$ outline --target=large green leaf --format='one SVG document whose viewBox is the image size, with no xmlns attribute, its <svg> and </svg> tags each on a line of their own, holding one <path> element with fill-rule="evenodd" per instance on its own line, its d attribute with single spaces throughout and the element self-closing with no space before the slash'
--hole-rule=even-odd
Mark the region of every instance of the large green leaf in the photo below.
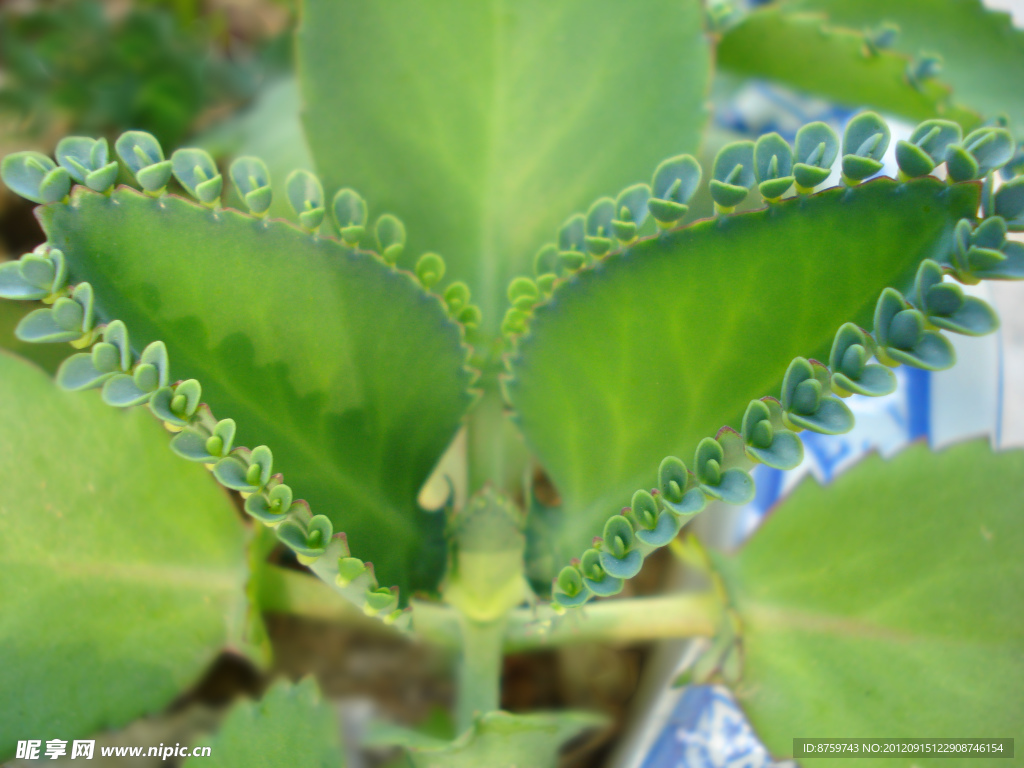
<svg viewBox="0 0 1024 768">
<path fill-rule="evenodd" d="M 988 737 L 1024 737 L 1024 531 L 1024 451 L 993 454 L 986 442 L 976 441 L 935 453 L 918 444 L 887 462 L 873 455 L 825 488 L 806 480 L 726 566 L 742 622 L 744 669 L 737 696 L 769 749 L 777 756 L 791 754 L 793 737 Z M 954 765 L 959 761 L 913 758 L 916 765 Z M 972 758 L 962 765 L 1002 765 L 1007 761 Z M 813 761 L 823 766 L 846 764 L 843 759 Z"/>
<path fill-rule="evenodd" d="M 723 36 L 717 51 L 717 61 L 723 70 L 740 76 L 769 78 L 852 107 L 868 106 L 915 121 L 937 117 L 952 118 L 968 129 L 978 122 L 977 116 L 965 109 L 951 105 L 949 87 L 931 78 L 911 85 L 907 75 L 909 57 L 887 50 L 880 50 L 868 56 L 864 35 L 850 30 L 831 28 L 823 14 L 794 13 L 776 8 L 765 8 L 751 13 Z"/>
<path fill-rule="evenodd" d="M 534 253 L 569 213 L 603 194 L 615 194 L 668 155 L 695 151 L 706 116 L 705 100 L 711 60 L 699 0 L 646 0 L 624 4 L 615 0 L 520 1 L 436 0 L 307 0 L 298 36 L 300 81 L 306 104 L 305 125 L 310 147 L 329 194 L 342 185 L 356 188 L 382 210 L 397 213 L 410 227 L 410 257 L 424 249 L 437 250 L 448 259 L 453 275 L 470 283 L 490 327 L 496 328 L 509 278 L 529 271 Z"/>
<path fill-rule="evenodd" d="M 277 682 L 267 691 L 259 702 L 243 702 L 236 704 L 224 720 L 216 737 L 209 742 L 211 755 L 193 757 L 185 762 L 185 768 L 252 768 L 256 766 L 292 766 L 296 768 L 342 768 L 344 762 L 340 747 L 340 724 L 335 711 L 321 700 L 315 681 L 310 677 L 294 685 L 284 681 Z"/>
<path fill-rule="evenodd" d="M 915 58 L 923 52 L 937 53 L 943 58 L 942 79 L 951 84 L 955 101 L 977 111 L 988 119 L 1004 113 L 1011 118 L 1011 128 L 1019 138 L 1024 136 L 1024 98 L 1020 86 L 1020 73 L 1024 71 L 1024 32 L 1014 29 L 1008 15 L 987 10 L 980 0 L 785 0 L 787 8 L 825 12 L 833 23 L 859 29 L 877 26 L 884 20 L 899 24 L 900 32 L 892 47 Z"/>
<path fill-rule="evenodd" d="M 702 222 L 646 241 L 583 272 L 556 290 L 552 300 L 538 307 L 513 359 L 507 391 L 525 436 L 555 483 L 562 500 L 561 512 L 534 513 L 534 522 L 548 521 L 531 559 L 555 570 L 586 549 L 607 518 L 616 513 L 639 487 L 651 487 L 661 458 L 674 453 L 689 462 L 699 441 L 725 424 L 735 425 L 750 399 L 776 394 L 787 364 L 797 355 L 825 358 L 836 329 L 848 320 L 870 327 L 871 310 L 884 286 L 906 287 L 922 258 L 941 258 L 948 251 L 953 225 L 975 212 L 979 193 L 974 185 L 949 187 L 931 178 L 903 185 L 883 178 L 853 189 L 836 188 L 808 198 L 793 198 L 765 210 Z"/>
<path fill-rule="evenodd" d="M 167 449 L 167 434 L 144 412 L 120 413 L 103 404 L 95 393 L 63 393 L 41 370 L 4 352 L 0 357 L 0 591 L 0 760 L 12 756 L 18 739 L 77 739 L 103 728 L 116 727 L 164 707 L 197 679 L 214 655 L 228 644 L 239 644 L 245 613 L 245 535 L 232 504 L 202 468 L 182 462 Z"/>
<path fill-rule="evenodd" d="M 347 533 L 354 555 L 373 562 L 383 583 L 427 589 L 435 585 L 444 561 L 443 547 L 431 548 L 443 525 L 442 515 L 427 515 L 416 506 L 416 494 L 456 430 L 470 399 L 459 326 L 448 319 L 440 299 L 423 291 L 410 274 L 393 270 L 366 252 L 354 252 L 335 241 L 306 235 L 285 222 L 262 222 L 229 210 L 213 213 L 174 196 L 152 199 L 124 187 L 107 197 L 79 187 L 70 204 L 42 207 L 40 216 L 52 244 L 66 253 L 72 278 L 93 284 L 99 316 L 124 320 L 137 347 L 160 338 L 168 345 L 172 377 L 199 379 L 204 399 L 218 417 L 236 419 L 240 445 L 268 445 L 274 453 L 274 471 L 281 471 L 297 495 Z"/>
</svg>

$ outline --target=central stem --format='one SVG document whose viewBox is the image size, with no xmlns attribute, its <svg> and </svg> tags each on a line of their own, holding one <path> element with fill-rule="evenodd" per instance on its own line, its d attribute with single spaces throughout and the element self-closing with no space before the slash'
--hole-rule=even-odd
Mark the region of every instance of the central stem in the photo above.
<svg viewBox="0 0 1024 768">
<path fill-rule="evenodd" d="M 503 654 L 504 635 L 506 621 L 505 617 L 489 622 L 480 622 L 462 615 L 461 619 L 462 641 L 462 653 L 458 674 L 456 717 L 457 734 L 461 734 L 471 727 L 476 716 L 499 709 L 500 703 L 500 688 Z"/>
<path fill-rule="evenodd" d="M 469 437 L 468 451 L 469 489 L 470 496 L 490 484 L 506 493 L 512 499 L 520 498 L 525 468 L 528 462 L 528 453 L 514 425 L 505 413 L 506 408 L 498 383 L 496 371 L 487 371 L 477 385 L 484 390 L 483 397 L 470 414 L 468 431 Z"/>
</svg>

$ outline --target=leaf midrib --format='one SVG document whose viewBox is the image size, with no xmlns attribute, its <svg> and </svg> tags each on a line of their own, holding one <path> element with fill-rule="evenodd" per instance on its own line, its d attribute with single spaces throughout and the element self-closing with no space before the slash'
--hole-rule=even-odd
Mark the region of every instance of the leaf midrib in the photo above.
<svg viewBox="0 0 1024 768">
<path fill-rule="evenodd" d="M 246 580 L 244 568 L 211 568 L 193 564 L 162 564 L 149 561 L 131 563 L 117 562 L 110 560 L 74 559 L 70 561 L 64 553 L 42 558 L 25 556 L 22 551 L 0 554 L 0 560 L 8 567 L 13 566 L 22 576 L 37 571 L 46 572 L 51 579 L 55 573 L 64 578 L 82 576 L 92 583 L 108 581 L 118 583 L 125 582 L 148 586 L 165 585 L 186 591 L 208 592 L 212 591 L 228 594 L 237 593 Z"/>
<path fill-rule="evenodd" d="M 997 642 L 985 643 L 976 638 L 951 638 L 948 633 L 930 632 L 919 629 L 911 630 L 884 625 L 861 617 L 844 616 L 820 612 L 813 612 L 778 604 L 754 602 L 742 605 L 741 611 L 744 621 L 757 627 L 758 631 L 787 630 L 855 639 L 874 640 L 906 645 L 926 643 L 978 647 L 1001 647 Z"/>
<path fill-rule="evenodd" d="M 481 283 L 483 287 L 482 310 L 485 316 L 485 322 L 496 323 L 496 311 L 502 300 L 497 292 L 499 279 L 496 223 L 499 204 L 496 179 L 500 174 L 498 152 L 507 96 L 507 74 L 503 65 L 503 54 L 506 41 L 503 26 L 498 21 L 503 14 L 505 0 L 491 0 L 489 6 L 492 29 L 492 64 L 493 82 L 489 124 L 487 134 L 487 152 L 484 179 L 479 248 L 481 269 Z"/>
</svg>

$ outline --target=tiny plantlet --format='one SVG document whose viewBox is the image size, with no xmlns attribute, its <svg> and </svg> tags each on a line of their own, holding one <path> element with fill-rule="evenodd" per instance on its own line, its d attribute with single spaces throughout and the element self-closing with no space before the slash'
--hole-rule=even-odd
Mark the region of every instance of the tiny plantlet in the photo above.
<svg viewBox="0 0 1024 768">
<path fill-rule="evenodd" d="M 703 650 L 684 682 L 727 684 L 772 756 L 792 757 L 793 737 L 1024 737 L 1023 456 L 975 441 L 933 453 L 919 443 L 886 461 L 872 455 L 827 487 L 804 482 L 736 553 L 701 545 L 690 523 L 755 499 L 757 465 L 788 471 L 802 464 L 807 434 L 844 435 L 856 426 L 851 402 L 895 393 L 901 368 L 942 371 L 957 365 L 951 335 L 984 336 L 999 329 L 998 313 L 968 285 L 1024 279 L 1024 96 L 1024 34 L 974 0 L 783 0 L 752 11 L 693 0 L 471 2 L 306 0 L 295 39 L 304 133 L 316 169 L 276 173 L 273 159 L 243 155 L 221 162 L 202 149 L 164 147 L 147 131 L 61 139 L 53 155 L 14 151 L 1 161 L 5 186 L 34 204 L 47 241 L 0 268 L 0 298 L 27 303 L 14 334 L 23 342 L 71 345 L 53 380 L 10 353 L 0 356 L 0 560 L 13 565 L 1 580 L 0 689 L 20 692 L 3 703 L 0 760 L 23 738 L 82 738 L 167 708 L 225 647 L 265 664 L 269 654 L 261 610 L 304 610 L 280 596 L 299 583 L 305 604 L 346 605 L 409 636 L 450 650 L 457 661 L 450 739 L 384 723 L 370 730 L 373 743 L 400 746 L 410 766 L 556 766 L 563 745 L 604 720 L 590 712 L 508 713 L 500 707 L 505 653 L 591 641 L 698 637 Z M 279 753 L 280 764 L 344 765 L 337 730 L 310 681 L 232 711 L 215 737 L 213 756 L 231 767 Z M 707 145 L 709 83 L 767 79 L 858 110 L 839 127 L 813 119 L 787 136 L 771 130 Z M 637 597 L 628 586 L 652 553 L 667 547 L 699 577 L 700 589 Z M 296 563 L 289 571 L 266 560 L 275 548 Z"/>
</svg>

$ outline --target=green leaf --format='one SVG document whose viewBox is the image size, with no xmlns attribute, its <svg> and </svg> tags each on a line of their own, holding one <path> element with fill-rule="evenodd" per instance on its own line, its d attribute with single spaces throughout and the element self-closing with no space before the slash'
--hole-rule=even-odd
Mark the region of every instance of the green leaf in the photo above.
<svg viewBox="0 0 1024 768">
<path fill-rule="evenodd" d="M 385 3 L 308 0 L 298 34 L 300 83 L 307 104 L 304 119 L 309 144 L 330 196 L 343 185 L 360 191 L 378 211 L 398 214 L 409 227 L 409 245 L 400 263 L 408 267 L 424 249 L 442 253 L 453 273 L 468 283 L 492 331 L 499 325 L 505 289 L 512 277 L 529 273 L 533 255 L 572 210 L 585 210 L 596 197 L 616 194 L 668 155 L 696 150 L 707 114 L 705 104 L 711 57 L 697 1 L 643 0 L 624 8 L 617 0 L 497 3 L 458 0 L 439 5 L 428 0 L 395 0 Z"/>
<path fill-rule="evenodd" d="M 213 205 L 219 201 L 223 185 L 223 180 L 212 158 L 204 149 L 180 149 L 175 151 L 172 157 L 172 170 L 174 175 L 186 190 L 204 204 Z"/>
<path fill-rule="evenodd" d="M 690 456 L 701 439 L 715 434 L 723 424 L 738 425 L 749 400 L 777 394 L 785 368 L 797 355 L 826 359 L 836 330 L 847 320 L 869 328 L 878 293 L 888 284 L 909 288 L 921 259 L 948 254 L 955 222 L 977 210 L 977 185 L 952 186 L 928 178 L 903 185 L 884 178 L 850 189 L 833 189 L 813 196 L 784 200 L 770 209 L 703 222 L 645 241 L 562 284 L 548 303 L 539 305 L 510 365 L 513 377 L 506 389 L 524 435 L 556 485 L 563 503 L 555 528 L 530 544 L 548 552 L 539 558 L 557 569 L 584 550 L 609 516 L 630 499 L 636 488 L 651 488 L 659 462 L 667 455 Z"/>
<path fill-rule="evenodd" d="M 792 150 L 788 143 L 777 133 L 770 133 L 762 136 L 757 140 L 754 153 L 756 174 L 760 192 L 765 199 L 774 200 L 779 198 L 792 187 L 794 181 L 793 176 Z"/>
<path fill-rule="evenodd" d="M 273 195 L 270 172 L 265 162 L 258 157 L 242 156 L 235 159 L 231 164 L 229 174 L 234 185 L 250 212 L 256 215 L 263 215 L 268 211 L 273 201 Z"/>
<path fill-rule="evenodd" d="M 250 768 L 254 766 L 295 766 L 299 768 L 343 768 L 345 762 L 342 754 L 339 733 L 340 724 L 332 707 L 322 701 L 314 679 L 309 677 L 294 685 L 284 680 L 276 682 L 258 702 L 246 701 L 236 704 L 225 718 L 215 738 L 209 741 L 211 754 L 204 757 L 194 757 L 185 761 L 184 768 Z"/>
<path fill-rule="evenodd" d="M 901 170 L 908 176 L 915 177 L 928 174 L 939 164 L 944 162 L 949 145 L 958 144 L 962 139 L 962 132 L 960 126 L 950 121 L 942 120 L 927 120 L 918 125 L 912 133 L 909 141 L 900 140 L 897 144 L 896 158 Z"/>
<path fill-rule="evenodd" d="M 75 182 L 86 184 L 91 189 L 98 192 L 106 192 L 116 181 L 119 170 L 117 162 L 108 162 L 109 150 L 106 140 L 101 138 L 96 140 L 86 137 L 69 136 L 58 142 L 55 154 L 59 163 Z"/>
<path fill-rule="evenodd" d="M 1017 138 L 1024 137 L 1024 99 L 1016 77 L 1010 74 L 1024 71 L 1024 33 L 1014 28 L 1008 14 L 986 10 L 980 0 L 785 0 L 785 8 L 823 12 L 828 15 L 829 23 L 859 29 L 876 26 L 882 19 L 899 25 L 900 31 L 892 43 L 894 49 L 916 58 L 924 51 L 933 52 L 942 58 L 941 78 L 952 86 L 954 101 L 990 119 L 1006 113 Z M 877 108 L 886 109 L 882 104 L 872 102 Z"/>
<path fill-rule="evenodd" d="M 227 210 L 212 213 L 180 198 L 151 199 L 123 187 L 108 198 L 78 188 L 71 204 L 44 207 L 40 216 L 52 242 L 62 244 L 73 279 L 92 283 L 100 316 L 125 320 L 136 346 L 162 339 L 166 345 L 173 379 L 197 378 L 214 415 L 238 422 L 237 446 L 267 445 L 297 498 L 306 498 L 315 513 L 328 515 L 347 534 L 354 554 L 373 562 L 383 583 L 416 588 L 435 587 L 444 555 L 423 542 L 438 539 L 443 520 L 423 513 L 416 505 L 417 493 L 458 426 L 470 399 L 460 332 L 437 297 L 425 294 L 408 274 L 392 270 L 368 253 L 351 251 L 333 240 L 308 237 L 284 222 L 264 222 Z"/>
<path fill-rule="evenodd" d="M 116 727 L 162 709 L 196 681 L 212 658 L 228 644 L 239 645 L 245 613 L 245 534 L 232 505 L 201 468 L 182 462 L 167 450 L 167 436 L 147 412 L 121 413 L 104 405 L 94 393 L 63 393 L 37 368 L 8 354 L 0 354 L 0 520 L 0 591 L 5 597 L 0 619 L 0 712 L 0 760 L 13 756 L 17 740 L 28 738 L 82 738 L 100 729 Z"/>
<path fill-rule="evenodd" d="M 122 161 L 131 171 L 142 188 L 148 193 L 156 194 L 163 190 L 170 179 L 172 172 L 172 161 L 165 160 L 162 148 L 154 136 L 142 131 L 129 131 L 122 134 L 115 143 L 115 148 Z"/>
<path fill-rule="evenodd" d="M 850 120 L 844 132 L 842 169 L 844 177 L 858 182 L 880 171 L 883 166 L 882 159 L 891 138 L 889 127 L 880 116 L 872 112 L 862 112 Z"/>
<path fill-rule="evenodd" d="M 52 375 L 56 372 L 60 364 L 67 356 L 67 349 L 58 345 L 33 343 L 21 341 L 15 337 L 14 330 L 18 323 L 24 315 L 27 306 L 39 306 L 10 301 L 0 301 L 0 347 L 13 351 L 21 357 L 30 360 Z"/>
<path fill-rule="evenodd" d="M 834 130 L 825 123 L 819 121 L 806 124 L 798 130 L 796 135 L 794 159 L 794 177 L 799 189 L 806 192 L 825 182 L 831 173 L 831 167 L 839 153 L 839 139 Z"/>
<path fill-rule="evenodd" d="M 393 726 L 378 725 L 373 728 L 369 741 L 373 744 L 402 745 L 413 768 L 479 768 L 483 766 L 529 766 L 533 768 L 554 768 L 558 763 L 558 752 L 563 744 L 584 731 L 604 725 L 606 720 L 601 716 L 582 712 L 567 712 L 518 715 L 495 710 L 479 717 L 472 728 L 451 742 Z"/>
<path fill-rule="evenodd" d="M 31 151 L 7 154 L 0 165 L 0 175 L 7 186 L 18 195 L 37 203 L 53 202 L 61 199 L 68 194 L 71 184 L 71 178 L 66 169 L 57 166 L 52 159 L 40 153 Z"/>
<path fill-rule="evenodd" d="M 721 149 L 716 156 L 710 186 L 710 192 L 715 201 L 722 209 L 730 211 L 746 198 L 755 181 L 754 141 L 745 140 L 730 143 Z"/>
<path fill-rule="evenodd" d="M 843 28 L 821 14 L 790 12 L 777 7 L 753 11 L 724 35 L 717 49 L 717 62 L 723 70 L 736 75 L 771 79 L 803 91 L 854 107 L 867 106 L 912 120 L 943 117 L 970 128 L 978 122 L 977 115 L 949 103 L 949 88 L 931 78 L 912 85 L 907 77 L 908 57 L 884 49 L 867 56 L 864 34 Z M 889 17 L 881 13 L 873 17 L 872 24 Z M 986 62 L 985 71 L 990 77 L 993 71 Z M 957 92 L 957 99 L 966 98 Z"/>
<path fill-rule="evenodd" d="M 696 158 L 690 155 L 681 155 L 661 161 L 655 170 L 652 181 L 652 187 L 648 190 L 651 194 L 647 202 L 647 207 L 654 218 L 663 226 L 670 226 L 681 220 L 688 210 L 688 204 L 698 189 L 702 175 L 702 169 Z M 620 196 L 624 196 L 638 187 L 634 185 L 624 190 Z M 637 218 L 637 225 L 643 221 Z"/>
<path fill-rule="evenodd" d="M 1022 739 L 1024 732 L 1019 714 L 1024 680 L 1024 565 L 1019 555 L 1024 545 L 1019 502 L 1024 492 L 1024 451 L 992 454 L 987 442 L 977 441 L 933 453 L 919 443 L 886 462 L 873 455 L 825 488 L 806 480 L 738 553 L 723 564 L 743 627 L 744 670 L 736 696 L 774 756 L 791 755 L 795 723 L 802 733 L 870 737 L 912 736 L 951 737 L 985 733 Z M 915 758 L 918 766 L 945 765 L 950 761 Z M 846 764 L 844 759 L 814 761 L 824 766 Z"/>
<path fill-rule="evenodd" d="M 286 180 L 286 189 L 289 202 L 294 212 L 299 218 L 300 225 L 304 230 L 311 231 L 318 229 L 325 215 L 323 188 L 319 178 L 309 171 L 302 169 L 298 169 L 291 172 Z"/>
</svg>

